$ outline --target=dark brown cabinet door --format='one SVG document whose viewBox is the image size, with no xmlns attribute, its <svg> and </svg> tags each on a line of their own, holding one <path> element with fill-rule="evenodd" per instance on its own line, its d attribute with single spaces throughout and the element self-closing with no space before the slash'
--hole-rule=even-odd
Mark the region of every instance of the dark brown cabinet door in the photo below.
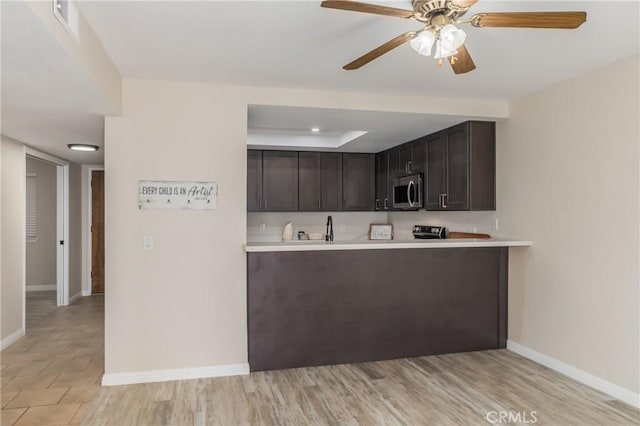
<svg viewBox="0 0 640 426">
<path fill-rule="evenodd" d="M 299 211 L 338 211 L 342 209 L 342 158 L 341 153 L 299 152 L 299 164 L 298 168 L 299 186 Z"/>
<path fill-rule="evenodd" d="M 263 204 L 262 211 L 298 211 L 298 152 L 284 151 L 263 151 Z"/>
<path fill-rule="evenodd" d="M 376 190 L 375 209 L 381 211 L 387 210 L 391 207 L 390 192 L 389 167 L 389 155 L 388 151 L 387 151 L 376 154 Z"/>
<path fill-rule="evenodd" d="M 447 134 L 446 155 L 446 184 L 442 203 L 442 207 L 447 210 L 469 210 L 469 144 L 467 126 L 456 127 L 456 128 Z"/>
<path fill-rule="evenodd" d="M 442 196 L 445 191 L 446 161 L 446 149 L 447 139 L 446 134 L 443 133 L 435 137 L 428 139 L 427 144 L 427 162 L 426 185 L 425 209 L 430 210 L 444 210 L 441 204 Z"/>
<path fill-rule="evenodd" d="M 349 153 L 343 154 L 343 210 L 352 211 L 375 211 L 375 154 Z"/>
<path fill-rule="evenodd" d="M 249 150 L 247 156 L 247 211 L 259 211 L 262 206 L 262 151 L 258 150 Z"/>
<path fill-rule="evenodd" d="M 321 185 L 321 210 L 326 211 L 340 211 L 342 208 L 343 192 L 343 166 L 341 153 L 320 153 Z"/>
<path fill-rule="evenodd" d="M 424 173 L 427 159 L 426 156 L 426 142 L 424 138 L 421 138 L 411 143 L 411 159 L 408 167 L 410 174 Z"/>
<path fill-rule="evenodd" d="M 321 164 L 320 153 L 314 152 L 299 152 L 298 179 L 299 177 L 299 211 L 321 211 Z"/>
<path fill-rule="evenodd" d="M 398 150 L 398 155 L 399 159 L 397 173 L 398 176 L 403 176 L 411 174 L 410 168 L 412 161 L 412 149 L 410 144 L 405 144 L 400 146 L 397 150 Z"/>
<path fill-rule="evenodd" d="M 470 121 L 450 128 L 438 133 L 427 140 L 427 159 L 426 210 L 495 210 L 495 123 L 489 122 Z"/>
</svg>

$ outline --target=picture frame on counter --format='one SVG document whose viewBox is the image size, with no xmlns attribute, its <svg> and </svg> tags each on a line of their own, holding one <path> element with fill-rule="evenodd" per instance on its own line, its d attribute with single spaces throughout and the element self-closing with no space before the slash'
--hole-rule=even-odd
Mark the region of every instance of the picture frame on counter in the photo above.
<svg viewBox="0 0 640 426">
<path fill-rule="evenodd" d="M 389 224 L 370 224 L 369 237 L 370 240 L 393 240 L 393 225 Z"/>
</svg>

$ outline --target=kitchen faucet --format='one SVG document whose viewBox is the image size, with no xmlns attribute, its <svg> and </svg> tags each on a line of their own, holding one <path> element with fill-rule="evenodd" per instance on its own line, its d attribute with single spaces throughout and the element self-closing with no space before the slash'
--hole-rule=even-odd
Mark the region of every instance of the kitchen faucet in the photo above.
<svg viewBox="0 0 640 426">
<path fill-rule="evenodd" d="M 327 219 L 326 232 L 325 241 L 329 242 L 333 242 L 334 238 L 333 225 L 332 217 L 330 214 Z"/>
</svg>

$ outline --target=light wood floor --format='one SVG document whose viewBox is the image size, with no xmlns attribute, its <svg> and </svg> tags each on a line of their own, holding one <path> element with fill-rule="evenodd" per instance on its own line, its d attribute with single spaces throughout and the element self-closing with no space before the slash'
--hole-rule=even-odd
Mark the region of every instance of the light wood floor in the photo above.
<svg viewBox="0 0 640 426">
<path fill-rule="evenodd" d="M 31 327 L 41 319 L 56 310 L 57 306 L 57 295 L 56 291 L 33 291 L 31 292 L 26 292 L 26 325 L 27 333 L 30 331 Z"/>
<path fill-rule="evenodd" d="M 379 362 L 254 373 L 248 376 L 193 380 L 102 388 L 98 386 L 103 366 L 103 297 L 90 297 L 47 316 L 34 326 L 35 331 L 1 353 L 2 401 L 2 425 L 29 424 L 148 425 L 325 425 L 362 425 L 395 424 L 422 425 L 466 425 L 489 424 L 503 412 L 512 414 L 512 420 L 547 425 L 640 425 L 640 413 L 635 409 L 506 350 L 456 354 Z"/>
</svg>

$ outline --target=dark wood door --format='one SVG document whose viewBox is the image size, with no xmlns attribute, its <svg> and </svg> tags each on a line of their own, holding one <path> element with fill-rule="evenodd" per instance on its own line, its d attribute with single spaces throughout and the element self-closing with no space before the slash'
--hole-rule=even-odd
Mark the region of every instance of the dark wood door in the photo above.
<svg viewBox="0 0 640 426">
<path fill-rule="evenodd" d="M 104 171 L 93 170 L 91 178 L 91 192 L 92 196 L 91 203 L 92 208 L 91 221 L 91 234 L 92 242 L 91 255 L 92 259 L 91 264 L 91 282 L 92 294 L 100 293 L 104 293 L 105 285 L 105 275 L 104 268 L 105 260 L 104 237 Z"/>
<path fill-rule="evenodd" d="M 258 150 L 249 150 L 247 156 L 247 211 L 259 211 L 262 207 L 262 151 Z"/>
<path fill-rule="evenodd" d="M 446 134 L 442 133 L 427 140 L 427 163 L 425 207 L 428 210 L 444 210 L 441 204 L 442 196 L 445 192 L 446 160 L 446 151 L 447 139 Z"/>
<path fill-rule="evenodd" d="M 376 202 L 375 204 L 376 210 L 388 210 L 391 204 L 389 194 L 390 194 L 389 169 L 389 155 L 387 151 L 376 154 Z"/>
<path fill-rule="evenodd" d="M 286 151 L 263 151 L 263 183 L 262 187 L 263 195 L 263 211 L 298 211 L 298 152 Z"/>
<path fill-rule="evenodd" d="M 469 144 L 467 126 L 467 122 L 462 125 L 457 126 L 447 133 L 446 158 L 447 158 L 446 171 L 446 189 L 443 204 L 444 209 L 449 210 L 469 210 Z"/>
<path fill-rule="evenodd" d="M 322 209 L 321 174 L 321 157 L 319 152 L 299 152 L 298 174 L 299 182 L 299 211 L 319 211 Z"/>
<path fill-rule="evenodd" d="M 324 211 L 339 211 L 342 209 L 343 189 L 343 174 L 342 153 L 320 153 L 321 187 L 321 209 Z"/>
<path fill-rule="evenodd" d="M 352 211 L 371 211 L 375 210 L 375 154 L 351 153 L 343 153 L 343 210 Z"/>
</svg>

